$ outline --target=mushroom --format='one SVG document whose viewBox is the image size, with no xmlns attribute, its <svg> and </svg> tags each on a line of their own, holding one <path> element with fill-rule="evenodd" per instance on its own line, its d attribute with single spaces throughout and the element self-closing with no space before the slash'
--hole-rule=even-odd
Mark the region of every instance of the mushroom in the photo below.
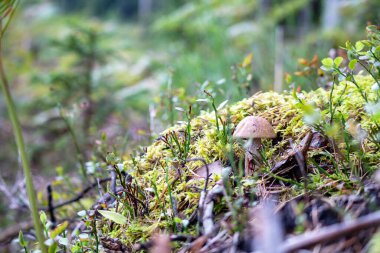
<svg viewBox="0 0 380 253">
<path fill-rule="evenodd" d="M 254 159 L 261 160 L 262 158 L 258 150 L 262 146 L 261 139 L 264 138 L 275 138 L 276 135 L 272 126 L 266 119 L 261 117 L 255 116 L 247 116 L 237 125 L 233 134 L 233 137 L 243 139 L 249 139 L 246 143 L 245 162 L 245 175 L 252 175 L 255 166 Z"/>
</svg>

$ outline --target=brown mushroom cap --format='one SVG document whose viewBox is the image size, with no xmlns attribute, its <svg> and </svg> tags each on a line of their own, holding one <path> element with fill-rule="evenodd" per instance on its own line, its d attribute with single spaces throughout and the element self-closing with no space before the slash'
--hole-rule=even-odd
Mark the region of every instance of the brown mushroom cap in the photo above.
<svg viewBox="0 0 380 253">
<path fill-rule="evenodd" d="M 264 138 L 273 138 L 277 137 L 272 126 L 266 119 L 258 116 L 247 116 L 237 125 L 235 130 L 233 134 L 233 137 L 237 138 L 248 139 L 253 138 L 251 139 Z"/>
</svg>

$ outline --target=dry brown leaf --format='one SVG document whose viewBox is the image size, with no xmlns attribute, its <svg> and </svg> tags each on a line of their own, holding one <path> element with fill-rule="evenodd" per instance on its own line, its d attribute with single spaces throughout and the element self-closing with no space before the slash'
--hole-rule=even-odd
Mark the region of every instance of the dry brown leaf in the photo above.
<svg viewBox="0 0 380 253">
<path fill-rule="evenodd" d="M 223 165 L 221 161 L 219 160 L 215 161 L 215 162 L 208 164 L 209 174 L 209 175 L 214 174 L 220 174 L 222 173 Z M 207 169 L 205 165 L 195 171 L 193 176 L 191 177 L 194 178 L 206 178 L 207 176 Z"/>
</svg>

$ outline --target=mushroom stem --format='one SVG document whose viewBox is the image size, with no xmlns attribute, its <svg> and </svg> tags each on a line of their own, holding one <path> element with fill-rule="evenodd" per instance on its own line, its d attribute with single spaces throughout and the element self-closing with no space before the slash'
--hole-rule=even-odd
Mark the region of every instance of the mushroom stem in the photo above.
<svg viewBox="0 0 380 253">
<path fill-rule="evenodd" d="M 260 153 L 259 150 L 260 146 L 261 148 L 262 143 L 260 138 L 253 138 L 252 141 L 251 145 L 248 146 L 245 153 L 245 174 L 246 176 L 250 176 L 253 175 L 254 170 L 255 166 L 255 160 L 257 161 L 261 161 L 262 158 Z"/>
<path fill-rule="evenodd" d="M 255 163 L 260 163 L 262 158 L 258 150 L 261 146 L 261 138 L 275 138 L 276 136 L 272 126 L 265 118 L 253 116 L 246 116 L 236 127 L 233 135 L 235 138 L 246 139 L 250 139 L 245 146 L 246 150 L 245 155 L 245 175 L 248 176 L 253 174 Z"/>
</svg>

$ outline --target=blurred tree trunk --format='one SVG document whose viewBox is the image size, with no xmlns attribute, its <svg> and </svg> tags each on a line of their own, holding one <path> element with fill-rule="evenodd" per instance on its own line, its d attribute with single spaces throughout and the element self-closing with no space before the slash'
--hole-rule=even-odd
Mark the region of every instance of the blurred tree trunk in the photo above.
<svg viewBox="0 0 380 253">
<path fill-rule="evenodd" d="M 299 26 L 297 30 L 297 36 L 299 40 L 302 40 L 303 36 L 308 33 L 309 29 L 310 30 L 312 14 L 311 8 L 311 4 L 309 3 L 301 10 L 299 18 Z"/>
<path fill-rule="evenodd" d="M 284 49 L 285 51 L 284 44 L 284 27 L 280 25 L 279 24 L 276 28 L 275 33 L 275 57 L 274 78 L 274 91 L 277 92 L 281 92 L 283 88 L 283 82 L 284 76 L 283 72 L 284 72 L 283 68 L 284 62 Z"/>
<path fill-rule="evenodd" d="M 142 24 L 146 24 L 147 23 L 152 12 L 153 1 L 151 0 L 139 0 L 138 3 L 138 16 L 139 20 Z"/>
<path fill-rule="evenodd" d="M 272 4 L 272 0 L 260 0 L 259 5 L 259 11 L 260 9 L 259 13 L 260 17 L 266 16 L 265 15 L 268 11 L 270 8 Z"/>
<path fill-rule="evenodd" d="M 339 0 L 324 0 L 323 3 L 323 19 L 322 26 L 324 30 L 330 30 L 335 28 L 338 27 L 340 19 L 340 4 Z"/>
</svg>

